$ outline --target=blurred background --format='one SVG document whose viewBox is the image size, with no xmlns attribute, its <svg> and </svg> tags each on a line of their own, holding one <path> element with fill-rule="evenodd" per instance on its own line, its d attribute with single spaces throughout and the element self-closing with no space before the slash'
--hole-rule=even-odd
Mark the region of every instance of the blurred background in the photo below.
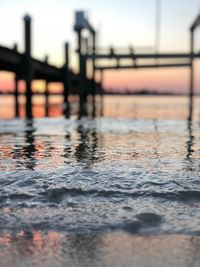
<svg viewBox="0 0 200 267">
<path fill-rule="evenodd" d="M 23 51 L 23 19 L 24 14 L 29 13 L 33 19 L 33 40 L 32 53 L 34 58 L 41 59 L 48 53 L 50 63 L 59 66 L 64 63 L 63 43 L 67 40 L 70 44 L 70 65 L 75 71 L 77 68 L 77 57 L 75 52 L 76 46 L 76 37 L 73 30 L 74 22 L 74 12 L 77 10 L 85 10 L 88 17 L 92 24 L 97 29 L 98 35 L 98 44 L 102 47 L 108 47 L 112 45 L 122 49 L 133 44 L 136 52 L 152 52 L 157 44 L 159 52 L 189 52 L 189 28 L 200 10 L 200 0 L 128 0 L 120 1 L 108 0 L 98 1 L 86 0 L 82 1 L 76 0 L 71 1 L 61 0 L 57 1 L 49 0 L 32 0 L 28 1 L 22 0 L 15 1 L 9 0 L 1 0 L 0 5 L 1 14 L 0 19 L 0 44 L 8 47 L 12 47 L 14 43 L 18 43 L 19 51 Z M 107 71 L 104 80 L 104 87 L 108 90 L 113 91 L 132 91 L 144 89 L 165 92 L 171 92 L 186 93 L 188 88 L 188 74 L 187 69 L 157 69 L 155 70 L 131 70 Z M 13 91 L 13 83 L 12 74 L 4 72 L 0 72 L 0 91 L 4 90 Z M 44 85 L 42 81 L 34 82 L 34 87 L 38 90 L 44 90 Z M 196 92 L 199 88 L 199 81 L 200 77 L 196 77 L 195 82 Z M 60 85 L 56 84 L 53 89 L 59 90 Z M 200 43 L 200 39 L 197 34 L 197 40 L 196 44 Z M 199 48 L 200 47 L 196 47 L 196 52 Z M 23 87 L 23 83 L 19 86 Z"/>
</svg>

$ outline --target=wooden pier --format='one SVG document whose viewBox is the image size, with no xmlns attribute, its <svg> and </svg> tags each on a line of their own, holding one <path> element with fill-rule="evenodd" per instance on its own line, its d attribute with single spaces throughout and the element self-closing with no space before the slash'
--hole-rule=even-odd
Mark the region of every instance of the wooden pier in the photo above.
<svg viewBox="0 0 200 267">
<path fill-rule="evenodd" d="M 18 84 L 19 80 L 25 80 L 26 88 L 25 94 L 26 98 L 26 117 L 30 118 L 34 117 L 32 111 L 33 107 L 32 98 L 33 94 L 32 85 L 32 80 L 44 80 L 46 83 L 45 98 L 45 114 L 48 115 L 49 111 L 49 95 L 48 84 L 54 82 L 59 82 L 63 84 L 63 114 L 67 119 L 70 115 L 70 107 L 69 96 L 72 94 L 79 94 L 79 111 L 78 118 L 88 115 L 87 107 L 88 109 L 87 99 L 88 95 L 92 95 L 92 108 L 93 106 L 92 116 L 96 116 L 96 105 L 95 98 L 96 94 L 103 96 L 103 73 L 107 70 L 132 69 L 165 68 L 172 68 L 187 67 L 190 71 L 190 88 L 189 92 L 190 108 L 188 119 L 192 119 L 194 87 L 194 60 L 200 58 L 200 53 L 194 53 L 194 34 L 195 30 L 200 24 L 200 15 L 191 26 L 190 33 L 191 47 L 189 53 L 139 53 L 135 53 L 133 48 L 129 48 L 126 53 L 119 53 L 112 48 L 106 53 L 99 53 L 97 48 L 96 39 L 96 31 L 85 17 L 84 12 L 80 11 L 76 13 L 74 29 L 77 35 L 77 50 L 79 73 L 75 74 L 69 67 L 69 43 L 64 44 L 65 58 L 65 65 L 58 67 L 48 64 L 48 57 L 46 56 L 43 62 L 32 57 L 31 48 L 32 41 L 31 40 L 31 17 L 27 15 L 24 18 L 24 37 L 25 49 L 24 53 L 18 52 L 17 45 L 11 48 L 0 46 L 0 70 L 7 71 L 15 73 L 15 89 L 13 95 L 15 98 L 15 116 L 19 117 L 19 97 L 20 93 L 18 89 Z M 87 64 L 89 60 L 92 64 L 92 76 L 90 80 L 88 77 Z M 105 65 L 100 61 L 105 60 L 108 62 L 114 59 L 116 64 Z M 96 82 L 96 73 L 98 70 L 101 74 L 101 82 Z M 83 30 L 88 30 L 88 39 L 83 38 L 82 34 Z M 124 64 L 123 61 L 129 59 L 133 64 Z M 152 59 L 156 62 L 152 64 Z M 101 102 L 103 107 L 103 100 Z"/>
<path fill-rule="evenodd" d="M 84 94 L 86 99 L 88 94 L 92 94 L 95 97 L 96 92 L 103 90 L 100 84 L 95 81 L 93 75 L 93 79 L 90 79 L 81 73 L 76 75 L 72 70 L 69 69 L 69 45 L 67 42 L 64 46 L 65 54 L 65 64 L 60 67 L 53 66 L 48 63 L 48 57 L 45 57 L 44 61 L 42 61 L 32 58 L 31 53 L 31 17 L 27 15 L 24 18 L 24 22 L 25 30 L 24 28 L 25 52 L 20 54 L 17 50 L 17 45 L 11 48 L 0 46 L 0 71 L 6 71 L 10 72 L 15 73 L 15 90 L 13 94 L 15 97 L 15 114 L 17 118 L 19 115 L 19 107 L 18 98 L 20 94 L 18 88 L 18 83 L 20 80 L 24 80 L 26 85 L 26 90 L 25 94 L 26 98 L 26 118 L 33 118 L 32 107 L 33 107 L 32 100 L 33 93 L 32 88 L 32 80 L 44 80 L 46 83 L 46 90 L 45 94 L 46 98 L 46 116 L 48 113 L 48 100 L 49 96 L 48 89 L 48 84 L 54 82 L 59 82 L 63 84 L 64 89 L 61 95 L 63 96 L 63 114 L 66 118 L 70 116 L 70 104 L 68 99 L 70 94 L 78 94 L 80 98 L 80 104 L 79 117 L 86 114 L 86 106 L 84 113 L 82 108 L 83 104 L 82 96 L 84 91 Z M 94 95 L 94 87 L 97 89 Z M 84 80 L 84 85 L 82 81 L 82 80 Z M 95 111 L 92 112 L 95 114 Z"/>
</svg>

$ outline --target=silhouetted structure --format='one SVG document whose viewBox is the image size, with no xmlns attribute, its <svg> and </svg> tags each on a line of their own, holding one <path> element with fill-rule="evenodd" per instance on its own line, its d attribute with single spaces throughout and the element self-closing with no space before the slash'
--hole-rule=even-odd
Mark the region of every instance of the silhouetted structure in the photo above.
<svg viewBox="0 0 200 267">
<path fill-rule="evenodd" d="M 95 88 L 100 88 L 97 90 L 101 91 L 100 84 L 96 82 L 93 73 L 92 79 L 88 79 L 86 73 L 86 61 L 80 52 L 80 74 L 75 74 L 69 68 L 69 44 L 65 43 L 65 65 L 59 68 L 48 64 L 48 58 L 46 55 L 44 62 L 32 58 L 31 53 L 31 17 L 27 15 L 24 18 L 24 34 L 25 52 L 20 54 L 17 50 L 17 45 L 15 44 L 13 49 L 5 48 L 7 47 L 0 46 L 0 69 L 5 71 L 14 72 L 15 74 L 15 90 L 13 95 L 15 96 L 15 113 L 16 117 L 19 117 L 19 95 L 18 84 L 19 80 L 24 80 L 26 85 L 25 95 L 26 99 L 25 113 L 27 118 L 32 118 L 33 114 L 32 112 L 33 108 L 32 97 L 33 97 L 32 86 L 32 80 L 45 80 L 46 82 L 45 99 L 46 97 L 45 106 L 45 115 L 49 116 L 49 95 L 48 84 L 51 82 L 60 82 L 64 84 L 63 97 L 63 114 L 67 119 L 70 115 L 70 104 L 68 99 L 70 94 L 78 94 L 80 99 L 80 105 L 79 118 L 83 115 L 87 115 L 85 103 L 86 103 L 87 95 L 90 94 L 94 96 L 93 104 L 95 101 Z M 82 44 L 82 37 L 80 40 Z"/>
<path fill-rule="evenodd" d="M 95 117 L 95 92 L 96 94 L 95 87 L 95 57 L 94 59 L 96 48 L 96 33 L 94 29 L 84 15 L 84 12 L 80 11 L 79 11 L 77 12 L 76 13 L 76 19 L 74 29 L 77 33 L 78 41 L 78 48 L 77 50 L 79 58 L 79 67 L 80 81 L 81 81 L 80 85 L 82 89 L 81 91 L 80 89 L 80 101 L 79 114 L 80 118 L 83 115 L 87 115 L 87 92 L 86 88 L 87 70 L 87 63 L 88 57 L 87 57 L 90 52 L 88 47 L 88 43 L 91 43 L 92 51 L 91 55 L 93 55 L 92 62 L 92 85 L 91 85 L 93 100 L 93 114 Z M 84 30 L 88 30 L 90 34 L 89 39 L 85 40 L 82 36 L 83 29 Z"/>
<path fill-rule="evenodd" d="M 116 53 L 113 47 L 108 53 L 99 53 L 96 44 L 96 32 L 85 16 L 83 11 L 77 11 L 74 29 L 77 34 L 77 44 L 79 74 L 74 74 L 69 68 L 69 44 L 65 43 L 65 65 L 59 68 L 48 64 L 48 57 L 42 62 L 31 57 L 31 17 L 27 15 L 24 17 L 25 35 L 25 53 L 18 53 L 16 44 L 13 49 L 0 46 L 0 70 L 10 71 L 15 73 L 15 89 L 14 93 L 15 99 L 15 113 L 17 118 L 19 115 L 19 104 L 18 99 L 19 95 L 18 84 L 18 80 L 25 80 L 26 86 L 26 118 L 33 118 L 32 109 L 32 96 L 33 94 L 31 84 L 34 79 L 42 79 L 46 81 L 45 102 L 45 115 L 49 116 L 49 95 L 48 84 L 51 82 L 60 82 L 64 84 L 64 89 L 62 93 L 63 97 L 63 114 L 67 119 L 70 115 L 70 111 L 69 94 L 79 94 L 79 112 L 78 117 L 88 115 L 87 105 L 87 99 L 88 95 L 92 96 L 93 109 L 92 114 L 94 117 L 96 112 L 95 97 L 97 93 L 103 96 L 103 75 L 106 70 L 130 69 L 155 68 L 189 67 L 191 72 L 190 79 L 190 89 L 189 93 L 190 105 L 190 109 L 188 119 L 192 120 L 194 85 L 194 76 L 193 63 L 195 58 L 200 58 L 200 53 L 194 53 L 194 31 L 200 23 L 200 15 L 191 26 L 191 48 L 189 53 L 167 53 L 163 54 L 159 53 L 146 53 L 142 54 L 135 53 L 132 46 L 127 53 Z M 92 68 L 91 79 L 88 78 L 88 74 L 87 65 L 88 61 L 92 61 Z M 99 61 L 104 60 L 108 61 L 115 59 L 116 64 L 109 65 L 99 64 Z M 101 74 L 101 80 L 98 84 L 95 79 L 95 75 L 98 70 Z M 88 39 L 83 38 L 82 33 L 84 29 L 90 33 Z M 139 61 L 147 61 L 155 59 L 155 63 L 145 64 Z M 122 60 L 131 60 L 133 64 L 123 64 Z M 101 112 L 103 115 L 103 97 L 101 97 Z"/>
</svg>

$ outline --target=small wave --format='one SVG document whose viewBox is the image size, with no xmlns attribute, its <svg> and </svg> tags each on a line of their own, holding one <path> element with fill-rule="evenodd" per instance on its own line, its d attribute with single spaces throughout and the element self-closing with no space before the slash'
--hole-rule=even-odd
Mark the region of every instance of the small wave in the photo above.
<svg viewBox="0 0 200 267">
<path fill-rule="evenodd" d="M 152 192 L 150 195 L 155 198 L 160 197 L 158 198 L 163 198 L 171 200 L 183 201 L 196 200 L 200 200 L 200 191 L 194 190 L 181 190 L 183 191 L 169 192 Z"/>
<path fill-rule="evenodd" d="M 71 188 L 63 187 L 61 188 L 51 188 L 39 193 L 40 196 L 47 197 L 47 200 L 52 201 L 60 201 L 66 196 L 76 197 L 80 196 L 84 196 L 107 197 L 112 201 L 112 197 L 131 197 L 133 198 L 144 197 L 161 198 L 172 201 L 181 201 L 200 200 L 200 191 L 196 190 L 182 190 L 172 192 L 168 191 L 164 192 L 148 191 L 137 191 L 131 192 L 116 190 L 101 190 L 95 189 Z"/>
<path fill-rule="evenodd" d="M 55 201 L 61 200 L 64 196 L 68 195 L 73 196 L 85 196 L 89 195 L 91 196 L 93 195 L 97 197 L 110 197 L 118 195 L 124 195 L 125 193 L 119 191 L 111 190 L 102 190 L 102 191 L 94 189 L 87 189 L 87 190 L 80 188 L 69 188 L 64 187 L 60 188 L 56 188 L 45 190 L 45 191 L 40 193 L 41 196 L 44 196 L 48 198 L 48 200 L 52 201 L 57 200 Z"/>
<path fill-rule="evenodd" d="M 10 194 L 2 195 L 0 198 L 0 204 L 5 203 L 6 203 L 8 199 L 12 201 L 16 201 L 16 204 L 21 204 L 18 202 L 22 201 L 26 201 L 31 199 L 35 196 L 34 195 L 23 193 L 8 193 Z"/>
</svg>

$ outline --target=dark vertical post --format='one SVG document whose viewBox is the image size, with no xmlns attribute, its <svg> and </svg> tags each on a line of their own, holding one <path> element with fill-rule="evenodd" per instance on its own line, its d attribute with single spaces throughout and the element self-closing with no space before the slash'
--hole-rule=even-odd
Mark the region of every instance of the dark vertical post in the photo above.
<svg viewBox="0 0 200 267">
<path fill-rule="evenodd" d="M 193 103 L 194 87 L 194 68 L 193 63 L 194 57 L 193 59 L 194 47 L 194 31 L 195 30 L 191 29 L 191 38 L 190 42 L 191 48 L 191 55 L 190 72 L 190 83 L 189 100 L 189 113 L 188 120 L 192 120 L 193 112 Z"/>
<path fill-rule="evenodd" d="M 101 98 L 100 102 L 101 100 L 100 107 L 100 113 L 102 117 L 103 115 L 104 106 L 103 97 L 103 88 L 104 76 L 104 72 L 102 68 L 101 72 L 100 83 L 100 94 Z"/>
<path fill-rule="evenodd" d="M 70 110 L 69 97 L 69 45 L 67 42 L 65 45 L 65 62 L 63 74 L 64 75 L 63 80 L 64 86 L 63 99 L 64 103 L 63 104 L 63 113 L 66 118 L 69 118 L 70 114 Z"/>
<path fill-rule="evenodd" d="M 15 78 L 15 90 L 14 94 L 15 100 L 15 117 L 18 118 L 19 116 L 19 98 L 18 83 L 18 76 L 16 73 L 14 80 Z M 17 44 L 14 44 L 13 50 L 14 49 L 17 53 L 18 48 Z"/>
<path fill-rule="evenodd" d="M 95 62 L 96 46 L 96 35 L 95 30 L 92 34 L 92 56 L 93 54 L 92 63 L 92 89 L 93 105 L 93 110 L 92 114 L 94 118 L 96 114 L 96 108 L 95 97 L 96 93 L 95 78 Z"/>
<path fill-rule="evenodd" d="M 48 117 L 49 115 L 49 89 L 48 87 L 49 83 L 47 79 L 45 82 L 45 116 Z M 44 63 L 48 64 L 48 55 L 46 55 L 45 58 Z"/>
<path fill-rule="evenodd" d="M 26 117 L 28 118 L 32 118 L 32 90 L 31 85 L 32 75 L 32 71 L 31 52 L 31 17 L 27 15 L 24 17 L 25 27 L 25 74 L 26 92 Z"/>
<path fill-rule="evenodd" d="M 15 94 L 14 92 L 15 98 L 15 117 L 18 118 L 19 116 L 19 98 L 18 83 L 18 78 L 16 74 L 15 77 Z"/>
<path fill-rule="evenodd" d="M 79 118 L 83 115 L 87 115 L 87 95 L 88 91 L 86 87 L 88 81 L 87 76 L 87 66 L 86 68 L 87 62 L 88 57 L 87 59 L 86 51 L 83 52 L 82 41 L 82 30 L 85 29 L 89 30 L 91 34 L 93 31 L 93 30 L 91 26 L 87 20 L 84 16 L 84 12 L 80 11 L 76 13 L 75 27 L 74 28 L 77 33 L 78 37 L 78 45 L 79 63 L 79 67 L 80 87 L 80 91 L 79 95 L 80 99 L 79 104 L 80 108 L 79 109 Z"/>
<path fill-rule="evenodd" d="M 79 97 L 79 118 L 81 118 L 84 114 L 84 108 L 85 110 L 84 103 L 84 85 L 84 58 L 82 54 L 82 31 L 81 29 L 77 31 L 78 35 L 78 45 L 79 63 L 79 72 L 80 80 Z"/>
<path fill-rule="evenodd" d="M 84 54 L 86 54 L 87 56 L 89 49 L 88 38 L 84 38 L 82 39 L 83 43 L 83 48 L 82 46 Z"/>
<path fill-rule="evenodd" d="M 48 117 L 49 115 L 49 109 L 50 105 L 49 100 L 49 87 L 48 89 L 49 85 L 49 83 L 50 82 L 46 81 L 45 86 L 45 116 Z"/>
<path fill-rule="evenodd" d="M 89 88 L 88 88 L 87 73 L 87 59 L 86 55 L 88 54 L 88 40 L 87 38 L 83 38 L 82 41 L 82 58 L 83 80 L 83 100 L 84 104 L 83 109 L 84 107 L 83 114 L 84 115 L 88 115 L 88 105 L 87 101 L 88 93 Z"/>
</svg>

